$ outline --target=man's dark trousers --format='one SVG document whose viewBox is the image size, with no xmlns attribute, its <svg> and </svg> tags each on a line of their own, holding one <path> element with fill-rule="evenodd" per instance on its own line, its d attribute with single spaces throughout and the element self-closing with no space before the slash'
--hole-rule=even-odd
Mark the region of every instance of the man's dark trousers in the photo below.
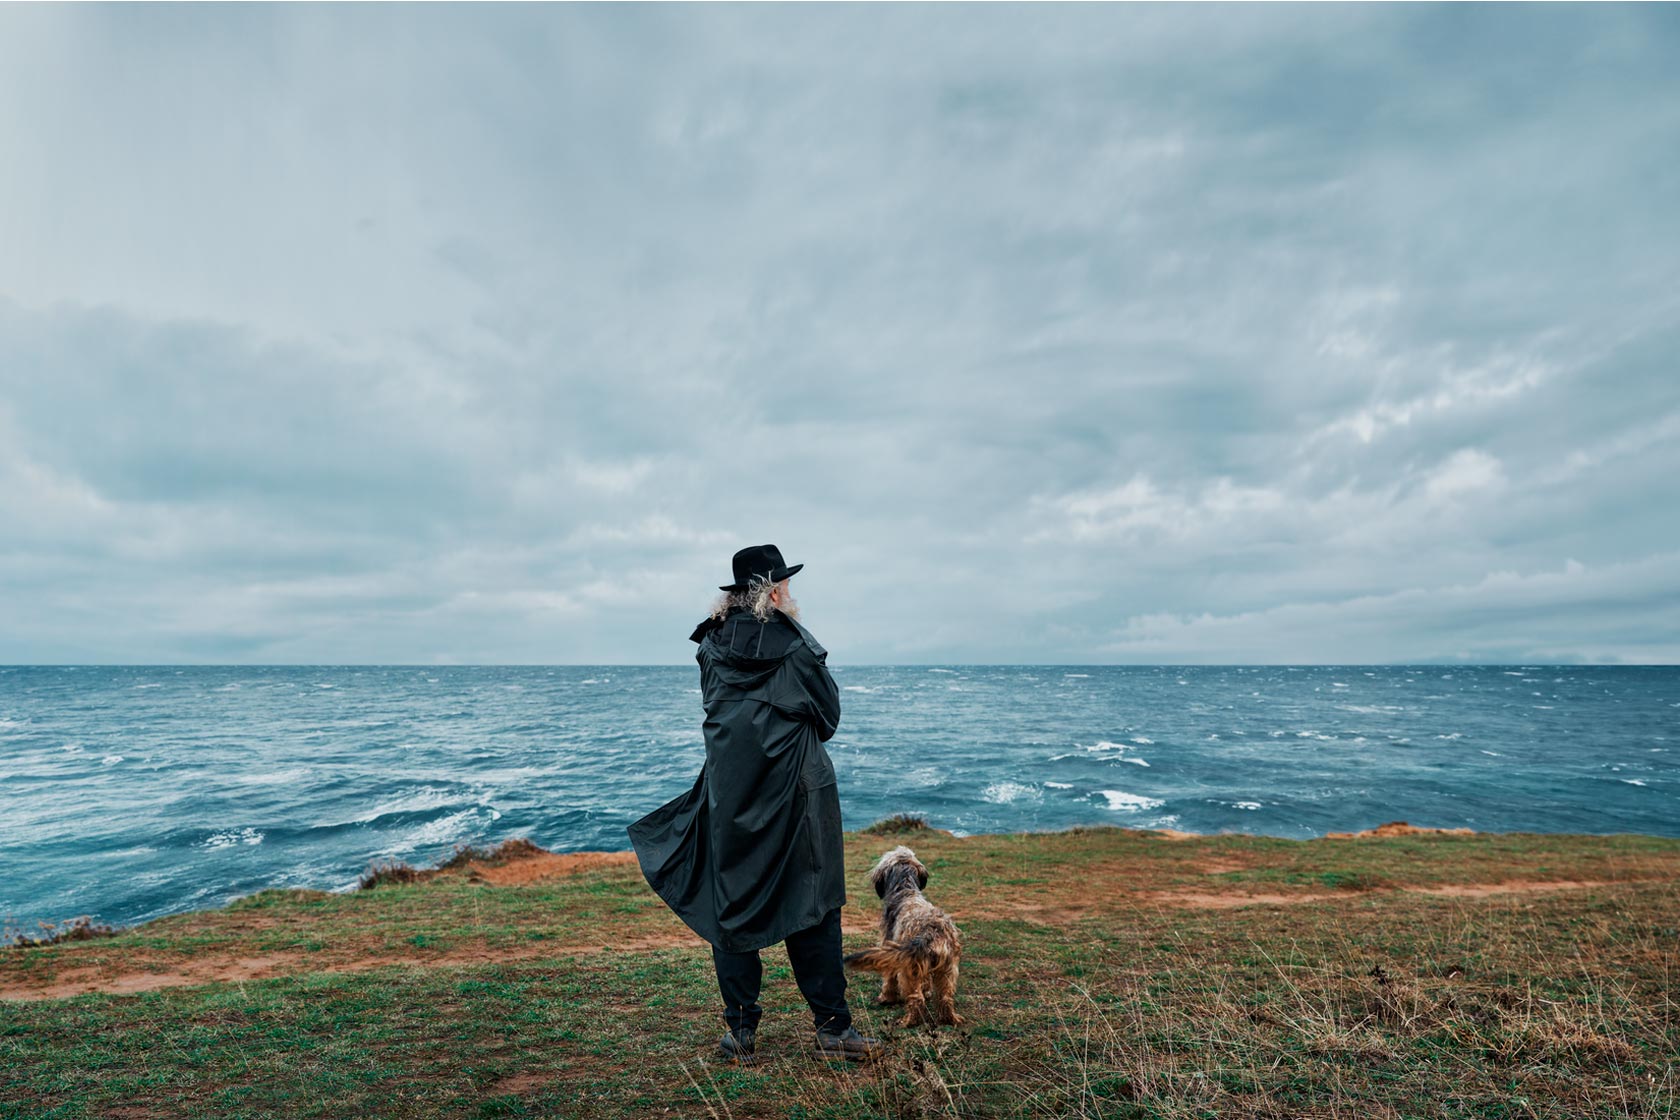
<svg viewBox="0 0 1680 1120">
<path fill-rule="evenodd" d="M 841 933 L 840 910 L 836 907 L 817 925 L 790 935 L 784 941 L 798 987 L 811 1008 L 817 1029 L 839 1034 L 851 1026 L 852 1018 L 844 996 L 847 984 L 841 961 Z M 759 952 L 728 952 L 712 947 L 719 987 L 725 1006 L 724 1018 L 731 1032 L 743 1028 L 756 1029 L 762 1013 L 758 1000 L 761 988 L 762 968 Z"/>
</svg>

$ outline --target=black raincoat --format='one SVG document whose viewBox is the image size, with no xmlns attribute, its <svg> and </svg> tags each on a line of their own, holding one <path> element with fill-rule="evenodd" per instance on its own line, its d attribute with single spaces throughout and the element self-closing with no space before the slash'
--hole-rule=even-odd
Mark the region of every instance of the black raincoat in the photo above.
<svg viewBox="0 0 1680 1120">
<path fill-rule="evenodd" d="M 802 625 L 778 611 L 764 624 L 743 610 L 701 624 L 691 637 L 699 643 L 706 761 L 692 789 L 632 824 L 628 831 L 643 873 L 652 888 L 690 928 L 715 947 L 732 952 L 757 950 L 817 924 L 845 901 L 840 810 L 835 772 L 823 744 L 835 734 L 840 716 L 839 693 L 826 666 L 826 651 Z"/>
</svg>

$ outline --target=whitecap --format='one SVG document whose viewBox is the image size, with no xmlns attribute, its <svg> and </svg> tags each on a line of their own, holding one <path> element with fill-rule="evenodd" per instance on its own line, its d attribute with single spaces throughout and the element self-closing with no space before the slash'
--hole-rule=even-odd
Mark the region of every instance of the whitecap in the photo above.
<svg viewBox="0 0 1680 1120">
<path fill-rule="evenodd" d="M 1639 779 L 1630 779 L 1624 778 L 1620 780 L 1628 784 L 1642 787 L 1646 786 L 1646 782 Z"/>
<path fill-rule="evenodd" d="M 1091 674 L 1079 673 L 1064 673 L 1063 676 L 1066 679 L 1088 679 Z"/>
<path fill-rule="evenodd" d="M 579 683 L 584 685 L 604 683 L 603 679 L 594 678 L 591 678 L 580 681 Z"/>
<path fill-rule="evenodd" d="M 1043 783 L 1046 788 L 1061 789 L 1070 789 L 1074 787 L 1071 783 L 1064 783 L 1051 781 L 1047 781 Z"/>
<path fill-rule="evenodd" d="M 1088 752 L 1115 751 L 1123 751 L 1132 749 L 1132 744 L 1118 743 L 1102 740 L 1092 745 L 1082 748 Z"/>
<path fill-rule="evenodd" d="M 955 670 L 943 668 L 930 668 L 926 671 L 930 673 L 951 674 L 956 674 Z"/>
<path fill-rule="evenodd" d="M 1138 765 L 1146 768 L 1150 766 L 1148 762 L 1140 758 L 1127 757 L 1118 760 L 1122 762 Z"/>
<path fill-rule="evenodd" d="M 80 743 L 73 742 L 65 744 L 59 748 L 61 751 L 76 754 L 83 753 L 84 749 Z"/>
<path fill-rule="evenodd" d="M 247 827 L 240 829 L 232 829 L 214 833 L 203 841 L 203 847 L 215 849 L 231 847 L 241 844 L 256 845 L 263 843 L 264 834 L 255 828 Z"/>
<path fill-rule="evenodd" d="M 467 823 L 477 818 L 478 809 L 467 809 L 424 824 L 404 838 L 401 844 L 387 851 L 394 852 L 411 850 L 417 847 L 433 845 L 465 839 L 464 830 Z"/>
<path fill-rule="evenodd" d="M 1141 736 L 1134 736 L 1129 739 L 1131 743 L 1139 745 L 1154 745 L 1154 740 Z"/>
<path fill-rule="evenodd" d="M 137 690 L 146 689 L 151 689 L 163 687 L 161 683 L 141 683 L 133 686 L 132 687 Z"/>
<path fill-rule="evenodd" d="M 426 811 L 451 805 L 459 800 L 459 795 L 448 790 L 435 787 L 424 787 L 404 794 L 393 800 L 383 802 L 346 822 L 358 824 L 369 823 L 384 816 L 402 813 Z"/>
<path fill-rule="evenodd" d="M 314 685 L 319 689 L 332 689 L 336 688 L 336 685 L 331 683 L 320 683 L 318 682 Z"/>
<path fill-rule="evenodd" d="M 112 766 L 120 763 L 124 761 L 124 756 L 112 754 L 104 756 L 101 761 L 102 765 L 107 766 Z"/>
<path fill-rule="evenodd" d="M 1500 757 L 1499 752 L 1492 751 L 1483 749 L 1479 752 L 1491 757 Z"/>
<path fill-rule="evenodd" d="M 1462 733 L 1456 732 L 1446 734 L 1439 734 L 1434 737 L 1439 740 L 1454 741 L 1462 738 Z"/>
<path fill-rule="evenodd" d="M 856 685 L 850 685 L 846 686 L 842 686 L 842 691 L 858 693 L 874 693 L 878 691 L 876 687 Z"/>
<path fill-rule="evenodd" d="M 1241 810 L 1257 810 L 1261 808 L 1261 803 L 1253 801 L 1238 801 L 1232 803 L 1232 807 Z"/>
<path fill-rule="evenodd" d="M 1098 794 L 1106 799 L 1108 809 L 1115 811 L 1134 812 L 1161 807 L 1165 803 L 1161 799 L 1153 798 L 1117 790 L 1098 790 Z"/>
<path fill-rule="evenodd" d="M 981 799 L 994 804 L 1008 804 L 1023 798 L 1034 799 L 1041 797 L 1041 793 L 1035 786 L 1011 781 L 1004 781 L 988 785 L 981 793 Z"/>
</svg>

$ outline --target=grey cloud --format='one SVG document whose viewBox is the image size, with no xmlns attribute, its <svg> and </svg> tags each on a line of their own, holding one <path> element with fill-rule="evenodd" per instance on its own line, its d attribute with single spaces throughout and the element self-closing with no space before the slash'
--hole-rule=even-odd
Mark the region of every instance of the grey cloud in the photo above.
<svg viewBox="0 0 1680 1120">
<path fill-rule="evenodd" d="M 1674 553 L 1676 212 L 1675 21 L 1661 9 L 1626 7 L 441 7 L 0 10 L 0 145 L 19 172 L 0 182 L 1 659 L 681 661 L 682 637 L 738 545 L 772 539 L 809 561 L 800 598 L 845 660 L 1337 660 L 1362 647 L 1374 658 L 1670 656 L 1633 599 L 1603 608 L 1595 579 Z M 1546 588 L 1495 612 L 1499 572 Z"/>
</svg>

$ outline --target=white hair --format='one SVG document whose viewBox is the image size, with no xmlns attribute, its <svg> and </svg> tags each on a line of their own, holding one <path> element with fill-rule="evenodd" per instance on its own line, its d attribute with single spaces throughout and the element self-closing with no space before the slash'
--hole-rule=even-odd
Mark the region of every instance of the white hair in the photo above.
<svg viewBox="0 0 1680 1120">
<path fill-rule="evenodd" d="M 713 604 L 710 613 L 711 618 L 720 620 L 737 607 L 749 610 L 758 621 L 767 622 L 777 608 L 771 604 L 770 595 L 779 586 L 783 587 L 783 605 L 781 609 L 792 617 L 797 617 L 797 607 L 786 591 L 787 579 L 778 583 L 767 578 L 754 576 L 743 590 L 723 592 Z"/>
</svg>

